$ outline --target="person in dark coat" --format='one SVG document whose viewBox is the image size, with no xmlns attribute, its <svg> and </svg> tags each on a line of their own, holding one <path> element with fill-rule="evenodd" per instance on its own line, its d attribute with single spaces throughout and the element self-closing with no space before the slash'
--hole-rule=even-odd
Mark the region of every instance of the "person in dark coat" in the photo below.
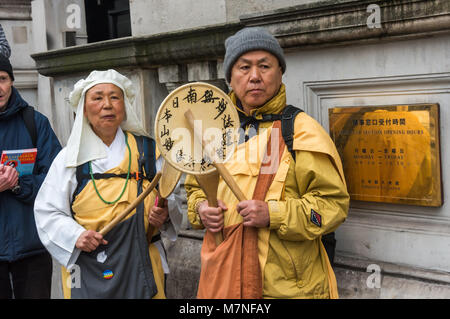
<svg viewBox="0 0 450 319">
<path fill-rule="evenodd" d="M 9 43 L 5 35 L 2 25 L 0 23 L 0 55 L 2 55 L 7 58 L 9 58 L 11 54 L 11 49 L 9 45 Z"/>
<path fill-rule="evenodd" d="M 36 110 L 31 113 L 35 127 L 36 145 L 33 144 L 33 140 L 24 120 L 24 110 L 29 107 L 27 102 L 22 98 L 17 90 L 13 85 L 14 77 L 12 67 L 7 58 L 0 56 L 0 151 L 37 148 L 37 153 L 33 174 L 20 176 L 14 167 L 1 164 L 0 169 L 0 298 L 50 298 L 52 269 L 52 260 L 49 254 L 40 241 L 38 236 L 34 218 L 33 207 L 35 198 L 53 160 L 60 150 L 61 146 L 47 118 Z"/>
</svg>

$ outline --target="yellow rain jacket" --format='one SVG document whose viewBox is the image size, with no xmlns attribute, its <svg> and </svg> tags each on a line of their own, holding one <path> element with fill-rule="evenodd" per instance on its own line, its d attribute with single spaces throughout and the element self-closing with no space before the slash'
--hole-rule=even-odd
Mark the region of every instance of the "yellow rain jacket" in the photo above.
<svg viewBox="0 0 450 319">
<path fill-rule="evenodd" d="M 333 142 L 318 122 L 305 113 L 300 113 L 296 118 L 294 125 L 294 139 L 293 148 L 297 154 L 295 163 L 290 152 L 285 148 L 274 180 L 267 193 L 265 200 L 268 204 L 270 217 L 270 228 L 258 228 L 258 252 L 263 284 L 263 298 L 337 298 L 337 286 L 335 277 L 321 240 L 321 235 L 332 232 L 344 221 L 348 213 L 349 199 L 340 159 Z M 239 145 L 233 157 L 225 165 L 248 199 L 251 199 L 256 183 L 272 123 L 261 122 L 256 136 Z M 188 199 L 188 218 L 194 228 L 203 228 L 200 218 L 194 207 L 207 198 L 193 177 L 188 175 L 185 182 Z M 228 209 L 224 214 L 224 227 L 242 222 L 242 217 L 236 212 L 237 199 L 222 179 L 220 179 L 217 196 L 226 204 Z M 264 114 L 280 114 L 286 105 L 285 88 L 283 84 L 278 94 L 261 107 L 251 111 L 257 118 Z M 236 105 L 236 98 L 232 91 L 230 96 Z"/>
</svg>

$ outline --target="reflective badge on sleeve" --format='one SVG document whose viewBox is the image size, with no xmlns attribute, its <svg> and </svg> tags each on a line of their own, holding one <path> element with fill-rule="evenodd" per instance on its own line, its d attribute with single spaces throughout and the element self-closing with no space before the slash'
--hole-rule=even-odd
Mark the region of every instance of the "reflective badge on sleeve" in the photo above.
<svg viewBox="0 0 450 319">
<path fill-rule="evenodd" d="M 319 227 L 321 227 L 321 215 L 312 209 L 311 210 L 311 215 L 310 219 L 312 223 Z"/>
</svg>

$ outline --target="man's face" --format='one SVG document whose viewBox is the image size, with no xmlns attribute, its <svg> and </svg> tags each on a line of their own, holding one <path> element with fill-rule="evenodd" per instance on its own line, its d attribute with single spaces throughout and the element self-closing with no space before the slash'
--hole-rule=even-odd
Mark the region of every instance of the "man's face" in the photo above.
<svg viewBox="0 0 450 319">
<path fill-rule="evenodd" d="M 251 51 L 240 56 L 233 66 L 231 72 L 231 78 L 230 85 L 241 102 L 244 109 L 248 114 L 251 109 L 260 107 L 277 94 L 282 82 L 282 70 L 276 57 L 272 54 L 266 51 Z"/>
<path fill-rule="evenodd" d="M 4 111 L 7 105 L 12 92 L 12 88 L 13 82 L 10 77 L 8 73 L 4 71 L 0 71 L 0 111 Z"/>
</svg>

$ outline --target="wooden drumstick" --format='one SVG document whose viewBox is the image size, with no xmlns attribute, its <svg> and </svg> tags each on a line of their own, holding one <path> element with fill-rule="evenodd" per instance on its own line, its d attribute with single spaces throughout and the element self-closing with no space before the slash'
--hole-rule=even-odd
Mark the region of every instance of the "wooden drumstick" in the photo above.
<svg viewBox="0 0 450 319">
<path fill-rule="evenodd" d="M 157 172 L 150 185 L 123 211 L 112 220 L 102 229 L 98 232 L 104 236 L 115 226 L 121 221 L 147 197 L 156 186 L 159 181 L 161 177 L 161 172 Z"/>
<path fill-rule="evenodd" d="M 211 176 L 208 174 L 195 175 L 196 178 L 200 186 L 205 193 L 207 197 L 209 206 L 214 207 L 218 207 L 217 200 L 217 196 L 218 176 L 220 175 L 238 199 L 240 201 L 246 200 L 245 196 L 237 184 L 232 176 L 223 164 L 214 162 L 211 164 L 217 169 L 217 173 Z M 191 111 L 192 110 L 187 110 L 184 114 L 194 134 L 199 134 L 194 128 L 194 123 L 195 119 Z M 214 234 L 217 246 L 223 241 L 223 236 L 222 231 Z M 195 137 L 200 141 L 204 151 L 205 147 L 205 142 L 201 136 L 196 135 Z M 209 157 L 211 156 L 207 154 Z"/>
<path fill-rule="evenodd" d="M 240 201 L 247 200 L 244 194 L 232 176 L 226 168 L 222 163 L 213 162 L 212 164 L 217 170 L 220 176 L 222 177 L 233 193 L 238 199 Z M 194 123 L 195 119 L 190 109 L 185 112 L 185 116 L 188 122 L 194 133 L 194 134 L 198 134 L 194 128 Z M 201 141 L 203 148 L 205 148 L 205 142 L 200 136 L 196 136 L 199 141 Z"/>
</svg>

